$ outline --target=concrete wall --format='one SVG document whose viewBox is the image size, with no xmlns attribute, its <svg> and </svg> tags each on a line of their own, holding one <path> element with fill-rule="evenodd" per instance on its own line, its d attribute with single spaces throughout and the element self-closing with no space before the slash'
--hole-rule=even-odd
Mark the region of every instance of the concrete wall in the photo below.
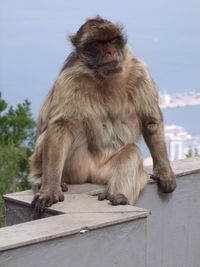
<svg viewBox="0 0 200 267">
<path fill-rule="evenodd" d="M 97 266 L 105 267 L 109 266 L 118 267 L 130 266 L 135 267 L 200 267 L 200 158 L 193 160 L 188 160 L 174 163 L 174 169 L 177 175 L 177 189 L 171 195 L 160 192 L 156 183 L 150 182 L 144 190 L 136 204 L 137 207 L 126 206 L 112 207 L 106 201 L 98 202 L 96 196 L 90 196 L 90 189 L 81 193 L 72 195 L 66 194 L 66 199 L 64 203 L 59 203 L 45 213 L 45 217 L 51 216 L 56 213 L 60 215 L 22 224 L 15 225 L 0 230 L 0 251 L 3 250 L 0 255 L 0 267 L 45 266 L 47 261 L 49 267 L 59 265 L 59 267 L 66 266 L 84 267 Z M 32 192 L 23 192 L 6 196 L 6 221 L 8 225 L 32 220 L 30 206 Z M 1 246 L 1 239 L 4 244 L 5 236 L 9 241 L 10 235 L 20 235 L 24 230 L 27 237 L 23 240 L 33 240 L 29 243 L 23 241 L 20 246 L 18 240 L 12 247 L 12 241 Z M 83 228 L 87 230 L 82 235 L 79 230 Z M 69 227 L 77 224 L 76 231 Z M 35 230 L 40 238 L 34 239 Z M 67 227 L 68 234 L 64 231 Z M 44 230 L 49 227 L 50 231 Z M 151 212 L 149 216 L 147 210 Z M 31 226 L 34 230 L 32 234 Z"/>
<path fill-rule="evenodd" d="M 2 252 L 0 256 L 0 267 L 37 267 L 41 266 L 56 267 L 56 266 L 63 267 L 115 267 L 119 266 L 134 267 L 146 267 L 146 219 L 140 219 L 131 222 L 115 225 L 93 231 L 89 231 L 83 234 L 78 234 L 41 243 L 27 246 L 12 250 Z"/>
<path fill-rule="evenodd" d="M 147 257 L 148 267 L 199 267 L 200 265 L 200 174 L 192 174 L 177 179 L 178 183 L 176 191 L 172 194 L 162 194 L 154 184 L 148 185 L 141 197 L 136 204 L 137 206 L 144 207 L 150 210 L 151 214 L 147 220 Z"/>
</svg>

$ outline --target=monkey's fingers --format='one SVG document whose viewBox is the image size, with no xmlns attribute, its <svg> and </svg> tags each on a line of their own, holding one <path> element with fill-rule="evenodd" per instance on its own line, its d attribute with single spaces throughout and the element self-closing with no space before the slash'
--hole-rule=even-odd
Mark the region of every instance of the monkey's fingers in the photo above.
<svg viewBox="0 0 200 267">
<path fill-rule="evenodd" d="M 164 193 L 170 193 L 174 191 L 176 187 L 177 186 L 176 181 L 175 179 L 168 179 L 164 180 L 160 180 L 159 182 L 159 185 L 163 192 Z"/>
<path fill-rule="evenodd" d="M 162 177 L 159 177 L 152 174 L 151 176 L 150 174 L 150 178 L 156 181 L 164 193 L 169 193 L 174 191 L 177 185 L 176 184 L 176 180 L 174 176 L 162 179 Z"/>
<path fill-rule="evenodd" d="M 38 198 L 37 202 L 35 206 L 35 209 L 38 214 L 40 214 L 44 213 L 46 207 L 49 207 L 52 203 L 51 199 L 49 198 L 51 197 L 46 197 L 48 198 Z"/>
<path fill-rule="evenodd" d="M 107 199 L 105 200 L 109 200 L 111 195 L 109 193 L 105 192 L 101 193 L 99 193 L 98 196 L 98 200 L 101 201 Z"/>
<path fill-rule="evenodd" d="M 36 208 L 37 213 L 40 214 L 44 213 L 45 209 L 45 208 L 49 207 L 53 204 L 51 199 L 50 198 L 49 196 L 48 198 L 40 199 L 39 200 L 37 203 Z"/>
<path fill-rule="evenodd" d="M 35 208 L 35 206 L 39 197 L 39 194 L 35 194 L 34 198 L 33 199 L 31 204 L 31 208 Z"/>
<path fill-rule="evenodd" d="M 32 203 L 31 204 L 31 208 L 34 208 L 38 214 L 40 214 L 44 213 L 46 207 L 50 207 L 53 203 L 50 197 L 43 198 L 39 195 L 41 194 L 36 194 L 33 199 Z"/>
</svg>

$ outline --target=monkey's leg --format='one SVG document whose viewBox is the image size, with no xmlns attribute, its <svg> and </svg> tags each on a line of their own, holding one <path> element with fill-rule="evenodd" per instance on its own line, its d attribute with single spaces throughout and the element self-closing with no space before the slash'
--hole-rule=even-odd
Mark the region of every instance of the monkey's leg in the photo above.
<svg viewBox="0 0 200 267">
<path fill-rule="evenodd" d="M 112 205 L 129 204 L 133 205 L 136 201 L 140 193 L 145 186 L 147 182 L 148 174 L 144 171 L 143 166 L 141 153 L 139 149 L 136 145 L 128 145 L 122 149 L 115 155 L 104 165 L 100 171 L 101 172 L 100 176 L 103 175 L 101 178 L 104 182 L 107 176 L 108 182 L 108 190 L 106 194 L 99 194 L 99 200 L 103 200 L 105 198 L 109 199 Z"/>
<path fill-rule="evenodd" d="M 49 207 L 54 203 L 64 200 L 64 196 L 61 189 L 61 179 L 65 161 L 72 143 L 72 139 L 67 127 L 67 123 L 63 122 L 62 123 L 52 124 L 47 130 L 46 137 L 44 138 L 42 158 L 42 185 L 39 192 L 35 196 L 32 202 L 32 207 L 35 207 L 37 212 L 40 213 L 44 212 L 45 207 Z"/>
<path fill-rule="evenodd" d="M 36 193 L 40 190 L 42 182 L 42 150 L 44 139 L 46 132 L 43 132 L 37 139 L 36 145 L 35 146 L 35 150 L 33 154 L 29 159 L 30 168 L 29 181 L 31 183 L 33 192 Z"/>
<path fill-rule="evenodd" d="M 151 118 L 150 122 L 147 120 L 143 125 L 143 135 L 147 145 L 151 153 L 153 160 L 153 171 L 155 176 L 158 177 L 158 182 L 163 191 L 163 192 L 168 193 L 173 191 L 176 187 L 176 178 L 170 165 L 168 158 L 165 140 L 164 135 L 162 118 L 160 121 Z"/>
<path fill-rule="evenodd" d="M 33 192 L 36 193 L 40 190 L 41 186 L 42 169 L 41 162 L 42 162 L 41 155 L 38 155 L 37 151 L 37 147 L 36 150 L 29 160 L 30 164 L 30 168 L 31 168 L 29 176 L 29 182 L 31 183 Z M 41 160 L 38 160 L 39 159 Z"/>
</svg>

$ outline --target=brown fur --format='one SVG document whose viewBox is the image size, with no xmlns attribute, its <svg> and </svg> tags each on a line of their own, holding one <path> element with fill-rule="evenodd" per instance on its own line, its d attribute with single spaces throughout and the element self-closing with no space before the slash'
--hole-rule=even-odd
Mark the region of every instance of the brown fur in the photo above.
<svg viewBox="0 0 200 267">
<path fill-rule="evenodd" d="M 145 64 L 135 57 L 126 43 L 121 27 L 98 17 L 96 19 L 88 20 L 79 30 L 76 35 L 70 37 L 75 49 L 67 61 L 42 106 L 38 121 L 38 135 L 34 153 L 30 160 L 31 172 L 29 178 L 35 191 L 39 191 L 33 201 L 33 204 L 41 213 L 47 205 L 64 200 L 61 188 L 62 183 L 80 183 L 89 182 L 109 185 L 107 195 L 112 195 L 111 204 L 134 204 L 147 182 L 147 174 L 143 168 L 141 152 L 135 144 L 142 133 L 152 155 L 154 164 L 154 174 L 160 178 L 160 184 L 165 192 L 173 191 L 176 186 L 175 177 L 169 164 L 163 132 L 163 121 L 161 112 L 158 105 L 158 96 L 157 91 Z M 92 59 L 88 56 L 84 46 L 92 40 L 107 41 L 119 36 L 121 40 L 119 59 L 123 58 L 123 69 L 115 74 L 104 76 L 97 67 L 91 67 Z M 111 53 L 107 56 L 113 55 L 116 47 L 111 45 Z"/>
</svg>

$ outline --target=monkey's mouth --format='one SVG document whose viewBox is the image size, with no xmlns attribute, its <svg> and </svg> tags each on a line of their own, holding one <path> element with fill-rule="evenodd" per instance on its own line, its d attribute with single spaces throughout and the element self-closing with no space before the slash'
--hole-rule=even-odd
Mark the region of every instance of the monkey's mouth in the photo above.
<svg viewBox="0 0 200 267">
<path fill-rule="evenodd" d="M 123 66 L 121 62 L 117 61 L 109 61 L 111 62 L 107 62 L 99 66 L 99 70 L 102 74 L 106 76 L 111 75 L 117 74 L 121 72 L 123 70 Z"/>
<path fill-rule="evenodd" d="M 113 61 L 108 61 L 99 65 L 99 67 L 106 67 L 115 68 L 121 63 L 117 60 L 111 60 Z"/>
</svg>

